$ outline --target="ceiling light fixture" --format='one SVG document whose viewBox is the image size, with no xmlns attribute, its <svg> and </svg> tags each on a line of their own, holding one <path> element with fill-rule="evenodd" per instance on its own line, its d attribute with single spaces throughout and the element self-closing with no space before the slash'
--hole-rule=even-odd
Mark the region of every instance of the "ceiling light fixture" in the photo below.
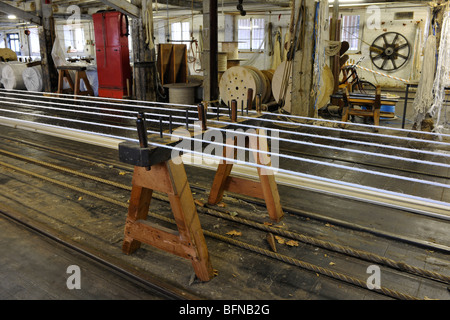
<svg viewBox="0 0 450 320">
<path fill-rule="evenodd" d="M 18 18 L 14 15 L 8 15 L 8 19 L 15 19 Z"/>
</svg>

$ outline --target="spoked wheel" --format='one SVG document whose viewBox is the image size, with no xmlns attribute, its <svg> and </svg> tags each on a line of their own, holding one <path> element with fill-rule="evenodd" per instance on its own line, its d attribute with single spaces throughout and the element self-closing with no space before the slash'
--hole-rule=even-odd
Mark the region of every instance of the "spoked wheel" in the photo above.
<svg viewBox="0 0 450 320">
<path fill-rule="evenodd" d="M 404 36 L 395 32 L 387 32 L 377 37 L 373 42 L 370 48 L 370 56 L 373 63 L 378 69 L 386 71 L 393 71 L 400 68 L 408 61 L 410 54 L 410 44 Z"/>
</svg>

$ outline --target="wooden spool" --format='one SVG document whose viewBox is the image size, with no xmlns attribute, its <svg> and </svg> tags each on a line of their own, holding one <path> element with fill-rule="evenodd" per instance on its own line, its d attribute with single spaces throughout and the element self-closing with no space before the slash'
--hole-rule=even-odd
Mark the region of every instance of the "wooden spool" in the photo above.
<svg viewBox="0 0 450 320">
<path fill-rule="evenodd" d="M 239 57 L 238 46 L 238 42 L 234 42 L 233 41 L 229 42 L 222 42 L 222 51 L 227 53 L 228 59 L 238 59 Z"/>
<path fill-rule="evenodd" d="M 269 102 L 273 98 L 271 86 L 272 86 L 273 76 L 274 70 L 270 69 L 271 70 L 261 70 L 261 71 L 265 77 L 266 83 L 266 88 L 268 88 L 266 94 L 265 98 L 264 99 L 263 98 L 264 102 Z"/>
<path fill-rule="evenodd" d="M 247 66 L 244 68 L 247 68 L 256 73 L 256 74 L 255 78 L 261 88 L 261 93 L 260 91 L 261 97 L 261 102 L 263 103 L 267 102 L 266 98 L 267 98 L 268 91 L 270 90 L 270 84 L 268 81 L 267 77 L 265 76 L 263 72 L 256 68 L 251 66 Z"/>
<path fill-rule="evenodd" d="M 253 67 L 245 66 L 247 67 L 237 66 L 229 69 L 224 73 L 219 84 L 219 88 L 221 99 L 227 104 L 233 100 L 237 100 L 239 106 L 242 100 L 246 104 L 248 89 L 253 89 L 253 95 L 252 100 L 255 100 L 256 95 L 260 94 L 264 102 L 266 102 L 265 98 L 266 98 L 271 87 L 270 86 L 268 78 L 259 70 Z M 269 96 L 270 98 L 270 91 Z"/>
<path fill-rule="evenodd" d="M 241 61 L 245 61 L 245 59 L 227 59 L 227 67 L 228 69 L 232 67 L 239 66 L 241 62 Z"/>
<path fill-rule="evenodd" d="M 277 68 L 273 74 L 272 85 L 272 93 L 274 98 L 277 103 L 282 95 L 281 91 L 284 80 L 284 74 L 285 70 L 286 62 L 282 62 Z M 285 97 L 285 101 L 283 109 L 288 112 L 291 112 L 291 101 L 292 81 L 292 71 L 287 84 L 286 94 Z"/>
<path fill-rule="evenodd" d="M 169 89 L 169 102 L 176 104 L 188 104 L 192 105 L 195 104 L 195 91 L 198 86 L 200 86 L 200 83 L 195 82 L 193 83 L 176 83 L 164 85 L 164 87 Z"/>
<path fill-rule="evenodd" d="M 219 52 L 218 55 L 218 72 L 224 72 L 228 69 L 227 60 L 227 53 L 225 52 Z"/>
</svg>

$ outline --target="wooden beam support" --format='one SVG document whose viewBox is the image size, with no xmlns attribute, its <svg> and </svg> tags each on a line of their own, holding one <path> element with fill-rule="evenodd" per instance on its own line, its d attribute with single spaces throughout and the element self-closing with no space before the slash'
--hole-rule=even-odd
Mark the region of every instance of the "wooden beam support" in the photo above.
<svg viewBox="0 0 450 320">
<path fill-rule="evenodd" d="M 140 18 L 141 16 L 141 12 L 140 8 L 133 4 L 127 1 L 123 0 L 99 0 L 103 3 L 115 9 L 116 10 L 134 18 Z"/>
<path fill-rule="evenodd" d="M 133 76 L 133 95 L 135 99 L 146 101 L 156 101 L 157 97 L 156 90 L 156 78 L 155 74 L 156 70 L 156 51 L 154 46 L 150 46 L 147 42 L 147 34 L 144 23 L 144 19 L 140 17 L 132 20 L 133 54 L 134 61 Z M 139 6 L 143 6 L 143 2 L 148 0 L 140 1 L 142 0 L 131 0 L 133 5 L 142 10 Z M 153 23 L 153 19 L 150 19 L 151 23 Z"/>
<path fill-rule="evenodd" d="M 218 59 L 217 55 L 218 51 L 218 18 L 217 11 L 218 9 L 217 0 L 207 0 L 203 2 L 203 23 L 204 27 L 203 32 L 204 46 L 202 56 L 202 64 L 205 78 L 204 83 L 204 101 L 213 101 L 217 100 L 219 95 L 218 84 L 218 71 L 217 67 Z"/>
<path fill-rule="evenodd" d="M 0 2 L 0 11 L 5 13 L 14 15 L 18 18 L 40 26 L 42 25 L 42 18 L 34 14 L 27 12 L 3 2 Z"/>
<path fill-rule="evenodd" d="M 57 70 L 51 55 L 54 42 L 56 38 L 55 25 L 51 1 L 45 0 L 36 0 L 37 11 L 42 19 L 42 24 L 39 28 L 39 37 L 42 66 L 44 92 L 54 92 L 57 90 L 58 82 L 58 75 Z"/>
</svg>

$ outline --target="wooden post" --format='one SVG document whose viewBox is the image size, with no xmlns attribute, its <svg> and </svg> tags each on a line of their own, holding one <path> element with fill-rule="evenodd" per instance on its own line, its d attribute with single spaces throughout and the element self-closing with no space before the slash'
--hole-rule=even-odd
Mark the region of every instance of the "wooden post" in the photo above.
<svg viewBox="0 0 450 320">
<path fill-rule="evenodd" d="M 209 102 L 217 100 L 219 96 L 218 81 L 218 21 L 218 9 L 217 0 L 205 0 L 203 3 L 203 39 L 202 66 L 205 78 L 203 83 L 204 91 L 204 100 Z"/>
<path fill-rule="evenodd" d="M 231 102 L 231 122 L 237 122 L 237 100 L 233 99 Z"/>
<path fill-rule="evenodd" d="M 378 128 L 377 128 L 380 124 L 381 104 L 381 88 L 379 85 L 376 87 L 375 100 L 373 107 L 373 114 L 375 128 L 374 126 L 374 132 L 378 132 Z"/>
<path fill-rule="evenodd" d="M 156 64 L 156 53 L 155 48 L 149 48 L 146 42 L 146 34 L 142 14 L 139 18 L 133 17 L 132 22 L 133 46 L 133 58 L 134 62 L 133 75 L 134 85 L 132 86 L 134 89 L 134 97 L 139 100 L 146 101 L 156 101 L 156 84 L 155 80 Z M 142 4 L 140 0 L 132 0 L 131 3 L 141 9 Z"/>
<path fill-rule="evenodd" d="M 202 281 L 208 281 L 212 279 L 213 271 L 208 251 L 192 194 L 183 164 L 175 164 L 171 159 L 152 166 L 150 171 L 146 168 L 136 166 L 134 170 L 128 215 L 126 220 L 124 240 L 122 248 L 124 253 L 131 254 L 139 248 L 142 242 L 179 256 L 190 259 L 197 277 Z M 146 220 L 153 191 L 158 191 L 168 194 L 171 207 L 178 231 L 158 226 Z"/>
<path fill-rule="evenodd" d="M 54 92 L 57 90 L 58 82 L 58 74 L 53 60 L 51 54 L 56 36 L 55 31 L 55 25 L 53 15 L 52 4 L 50 0 L 36 0 L 37 7 L 37 11 L 42 18 L 42 26 L 39 27 L 39 37 L 41 57 L 41 62 L 43 77 L 43 87 L 45 92 Z"/>
</svg>

